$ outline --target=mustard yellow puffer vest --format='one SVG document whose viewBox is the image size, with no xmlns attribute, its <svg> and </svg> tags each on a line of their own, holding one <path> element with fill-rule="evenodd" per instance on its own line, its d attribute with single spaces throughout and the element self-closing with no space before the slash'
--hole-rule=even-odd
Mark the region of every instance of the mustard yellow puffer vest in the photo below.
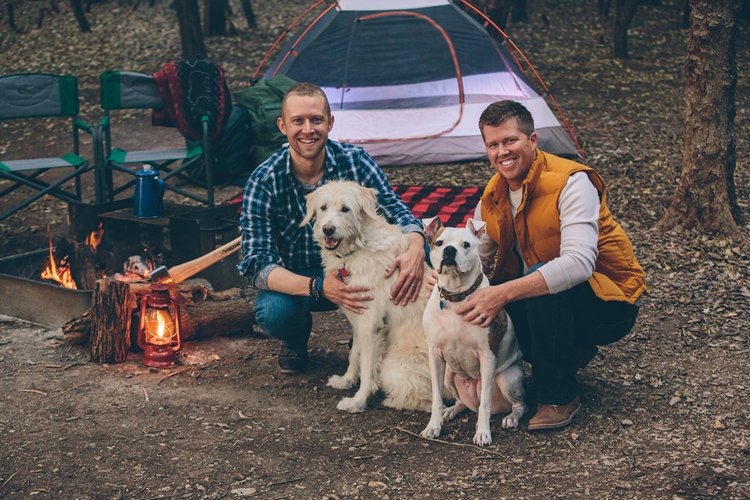
<svg viewBox="0 0 750 500">
<path fill-rule="evenodd" d="M 514 250 L 514 242 L 517 238 L 524 261 L 529 268 L 560 256 L 560 216 L 558 206 L 558 199 L 570 176 L 577 172 L 585 171 L 600 195 L 598 255 L 593 275 L 588 281 L 596 295 L 602 300 L 634 303 L 646 289 L 645 274 L 634 255 L 631 243 L 621 226 L 616 222 L 606 204 L 605 185 L 600 176 L 589 167 L 537 150 L 537 155 L 522 186 L 523 197 L 513 224 L 507 180 L 497 172 L 489 182 L 481 198 L 482 219 L 486 221 L 488 235 L 499 244 L 495 267 L 489 280 L 494 284 L 516 278 L 520 275 L 522 267 Z"/>
</svg>

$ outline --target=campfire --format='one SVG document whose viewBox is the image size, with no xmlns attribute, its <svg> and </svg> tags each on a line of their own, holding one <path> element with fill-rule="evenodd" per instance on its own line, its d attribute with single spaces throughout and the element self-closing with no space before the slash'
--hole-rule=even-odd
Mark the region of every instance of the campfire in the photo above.
<svg viewBox="0 0 750 500">
<path fill-rule="evenodd" d="M 58 283 L 63 287 L 73 289 L 77 289 L 76 284 L 72 277 L 70 262 L 70 255 L 65 255 L 59 260 L 55 258 L 53 251 L 53 244 L 50 236 L 49 245 L 49 257 L 41 273 L 41 278 L 44 280 L 50 280 Z"/>
<path fill-rule="evenodd" d="M 111 261 L 122 253 L 118 251 L 108 251 L 106 256 L 98 256 L 97 251 L 101 245 L 104 238 L 104 228 L 100 222 L 98 228 L 90 233 L 83 243 L 71 242 L 68 238 L 63 238 L 55 245 L 50 234 L 49 241 L 49 255 L 43 266 L 39 277 L 43 280 L 71 289 L 93 289 L 96 280 L 110 276 L 119 281 L 133 282 L 148 279 L 154 267 L 153 259 L 139 255 L 130 255 L 120 263 Z M 149 255 L 148 250 L 142 247 L 142 254 Z"/>
</svg>

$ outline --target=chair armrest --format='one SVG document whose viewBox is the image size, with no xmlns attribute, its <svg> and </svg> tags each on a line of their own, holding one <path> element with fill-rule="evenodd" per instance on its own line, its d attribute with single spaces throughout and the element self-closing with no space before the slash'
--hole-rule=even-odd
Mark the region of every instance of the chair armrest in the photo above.
<svg viewBox="0 0 750 500">
<path fill-rule="evenodd" d="M 94 132 L 94 127 L 83 120 L 77 119 L 74 122 L 74 127 L 79 130 L 83 131 L 93 136 Z"/>
<path fill-rule="evenodd" d="M 98 127 L 100 131 L 102 131 L 108 128 L 109 128 L 110 122 L 110 118 L 107 114 L 100 121 Z"/>
</svg>

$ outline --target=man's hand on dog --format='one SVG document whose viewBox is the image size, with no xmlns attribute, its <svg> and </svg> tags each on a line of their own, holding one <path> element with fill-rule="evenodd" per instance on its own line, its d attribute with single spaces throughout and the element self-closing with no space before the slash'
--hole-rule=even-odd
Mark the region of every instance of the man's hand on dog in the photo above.
<svg viewBox="0 0 750 500">
<path fill-rule="evenodd" d="M 341 307 L 357 314 L 362 314 L 363 310 L 367 308 L 367 302 L 373 300 L 373 297 L 369 294 L 370 288 L 361 286 L 351 286 L 344 283 L 339 279 L 338 270 L 334 270 L 325 275 L 323 285 L 323 296 L 327 299 Z"/>
<path fill-rule="evenodd" d="M 409 233 L 407 236 L 409 240 L 409 246 L 406 251 L 398 256 L 388 267 L 385 274 L 386 278 L 392 275 L 397 268 L 400 271 L 397 279 L 390 291 L 390 297 L 394 304 L 406 305 L 410 302 L 416 301 L 421 289 L 424 270 L 424 263 L 425 257 L 423 236 L 419 233 Z"/>
<path fill-rule="evenodd" d="M 506 302 L 499 290 L 500 286 L 491 286 L 477 290 L 471 295 L 462 306 L 456 309 L 456 313 L 463 316 L 463 319 L 472 324 L 484 327 L 488 327 L 506 304 Z"/>
</svg>

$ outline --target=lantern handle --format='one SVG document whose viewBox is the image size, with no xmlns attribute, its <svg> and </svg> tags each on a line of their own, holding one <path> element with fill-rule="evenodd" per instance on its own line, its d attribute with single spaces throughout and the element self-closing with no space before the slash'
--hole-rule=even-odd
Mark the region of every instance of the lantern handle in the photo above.
<svg viewBox="0 0 750 500">
<path fill-rule="evenodd" d="M 179 304 L 176 298 L 173 301 L 173 308 L 175 312 L 175 319 L 174 323 L 176 343 L 172 348 L 173 351 L 177 351 L 181 348 L 182 342 L 180 328 L 181 323 L 180 310 Z"/>
<path fill-rule="evenodd" d="M 136 338 L 138 346 L 143 350 L 147 349 L 146 348 L 146 343 L 144 338 L 145 334 L 145 314 L 147 298 L 149 297 L 149 294 L 144 294 L 141 300 L 140 309 L 139 325 Z"/>
</svg>

